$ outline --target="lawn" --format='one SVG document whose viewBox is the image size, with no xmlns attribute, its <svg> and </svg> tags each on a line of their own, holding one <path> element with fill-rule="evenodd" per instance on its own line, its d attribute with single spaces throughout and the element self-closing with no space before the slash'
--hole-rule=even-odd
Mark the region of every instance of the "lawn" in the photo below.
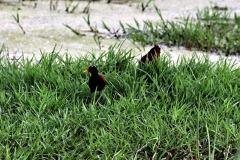
<svg viewBox="0 0 240 160">
<path fill-rule="evenodd" d="M 234 62 L 228 63 L 224 60 L 214 63 L 210 62 L 208 57 L 200 58 L 194 56 L 189 60 L 179 59 L 178 64 L 174 64 L 169 58 L 162 55 L 155 64 L 149 63 L 141 65 L 137 62 L 131 51 L 123 49 L 120 44 L 109 47 L 108 51 L 102 53 L 100 57 L 95 57 L 93 53 L 74 59 L 67 55 L 62 57 L 54 50 L 50 53 L 43 53 L 39 61 L 22 58 L 18 60 L 12 60 L 5 58 L 0 59 L 0 89 L 0 159 L 7 159 L 144 159 L 239 159 L 240 129 L 239 125 L 240 119 L 239 97 L 240 81 L 240 69 L 235 67 Z M 90 65 L 96 65 L 100 73 L 104 74 L 107 80 L 107 85 L 102 92 L 91 94 L 87 84 L 90 74 L 82 72 Z"/>
</svg>

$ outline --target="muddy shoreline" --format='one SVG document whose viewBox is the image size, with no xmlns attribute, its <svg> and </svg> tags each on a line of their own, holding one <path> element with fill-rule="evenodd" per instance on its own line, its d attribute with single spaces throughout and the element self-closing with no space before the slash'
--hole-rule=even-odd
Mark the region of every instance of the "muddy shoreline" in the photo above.
<svg viewBox="0 0 240 160">
<path fill-rule="evenodd" d="M 41 52 L 51 52 L 54 46 L 56 45 L 61 54 L 69 53 L 73 56 L 79 56 L 93 51 L 94 53 L 98 54 L 108 49 L 109 46 L 114 44 L 119 41 L 115 38 L 108 37 L 103 39 L 101 50 L 95 43 L 91 32 L 87 36 L 79 37 L 75 35 L 62 24 L 66 24 L 79 31 L 90 30 L 83 17 L 87 17 L 87 14 L 81 13 L 88 2 L 84 1 L 80 2 L 79 6 L 74 13 L 70 14 L 65 12 L 65 1 L 59 1 L 57 11 L 50 11 L 49 6 L 49 1 L 41 1 L 39 0 L 36 8 L 34 8 L 34 2 L 28 1 L 23 2 L 24 5 L 20 5 L 17 1 L 10 1 L 16 5 L 10 5 L 6 3 L 0 3 L 0 17 L 2 17 L 0 23 L 1 27 L 0 32 L 1 45 L 4 45 L 10 57 L 18 57 L 23 54 L 26 58 L 34 56 L 39 59 Z M 107 4 L 106 1 L 95 2 L 91 4 L 89 12 L 91 23 L 104 33 L 102 22 L 103 21 L 112 29 L 116 30 L 120 28 L 119 21 L 125 24 L 135 25 L 134 18 L 142 24 L 143 21 L 157 21 L 160 19 L 154 9 L 154 4 L 160 9 L 164 19 L 173 20 L 177 19 L 185 14 L 195 14 L 197 9 L 201 9 L 205 7 L 212 7 L 214 6 L 225 7 L 229 10 L 240 15 L 240 9 L 236 6 L 240 6 L 240 2 L 236 0 L 231 0 L 219 1 L 215 0 L 211 1 L 206 1 L 196 0 L 192 1 L 182 0 L 178 1 L 172 0 L 158 0 L 151 4 L 143 13 L 137 2 L 120 4 L 114 3 Z M 181 55 L 191 56 L 193 52 L 183 48 L 162 46 L 166 52 L 168 52 L 175 61 Z M 144 54 L 152 46 L 148 46 L 143 50 L 139 51 L 130 41 L 126 40 L 123 45 L 124 48 L 129 49 L 133 49 L 134 54 L 139 55 Z M 25 36 L 19 28 L 11 15 L 16 15 L 17 12 L 20 17 L 20 22 L 26 32 Z M 210 56 L 214 60 L 219 58 L 219 56 L 211 53 Z M 198 54 L 204 54 L 203 52 L 197 51 Z M 73 4 L 78 2 L 74 0 Z"/>
</svg>

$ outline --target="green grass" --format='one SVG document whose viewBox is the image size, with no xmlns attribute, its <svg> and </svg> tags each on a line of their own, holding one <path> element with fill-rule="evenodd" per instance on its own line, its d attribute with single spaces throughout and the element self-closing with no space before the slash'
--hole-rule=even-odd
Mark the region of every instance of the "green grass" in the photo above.
<svg viewBox="0 0 240 160">
<path fill-rule="evenodd" d="M 178 65 L 174 65 L 167 57 L 162 56 L 155 64 L 138 65 L 131 55 L 131 51 L 121 49 L 121 45 L 116 45 L 111 47 L 97 59 L 93 53 L 76 59 L 66 56 L 62 58 L 55 52 L 43 54 L 39 61 L 23 59 L 11 61 L 5 58 L 0 58 L 0 89 L 0 159 L 112 159 L 148 159 L 153 158 L 158 159 L 162 158 L 173 159 L 205 159 L 214 159 L 233 158 L 239 155 L 240 129 L 239 125 L 240 119 L 239 97 L 240 81 L 240 68 L 235 69 L 224 61 L 214 64 L 209 61 L 207 57 L 200 59 L 194 57 L 188 61 L 180 58 Z M 89 75 L 82 72 L 91 64 L 96 65 L 100 73 L 104 74 L 108 82 L 103 92 L 91 96 L 87 83 Z"/>
<path fill-rule="evenodd" d="M 134 42 L 139 42 L 144 45 L 149 44 L 160 43 L 165 44 L 169 46 L 183 46 L 187 48 L 194 48 L 205 51 L 210 51 L 219 53 L 223 53 L 227 55 L 240 53 L 240 40 L 239 36 L 240 28 L 240 17 L 236 13 L 232 14 L 230 11 L 224 10 L 219 10 L 206 8 L 202 10 L 197 11 L 196 15 L 188 15 L 183 17 L 178 20 L 173 21 L 165 20 L 160 11 L 156 6 L 155 8 L 157 13 L 158 13 L 160 20 L 157 22 L 144 21 L 144 26 L 140 26 L 138 22 L 135 20 L 137 26 L 128 25 L 129 29 L 129 38 Z"/>
</svg>

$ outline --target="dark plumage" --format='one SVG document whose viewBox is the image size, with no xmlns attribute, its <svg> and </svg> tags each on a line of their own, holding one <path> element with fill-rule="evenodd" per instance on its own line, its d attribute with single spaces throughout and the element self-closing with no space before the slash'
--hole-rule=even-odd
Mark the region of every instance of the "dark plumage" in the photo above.
<svg viewBox="0 0 240 160">
<path fill-rule="evenodd" d="M 144 63 L 147 61 L 148 58 L 148 61 L 152 61 L 154 58 L 158 58 L 159 57 L 161 52 L 161 48 L 157 45 L 154 45 L 153 49 L 152 47 L 151 49 L 148 53 L 141 58 L 141 62 Z"/>
<path fill-rule="evenodd" d="M 89 79 L 89 83 L 88 83 L 91 93 L 93 93 L 97 88 L 97 91 L 102 91 L 104 88 L 106 83 L 106 79 L 105 78 L 102 74 L 98 74 L 98 71 L 96 67 L 95 66 L 91 66 L 86 70 L 83 71 L 86 72 L 90 72 L 91 74 L 90 78 Z"/>
</svg>

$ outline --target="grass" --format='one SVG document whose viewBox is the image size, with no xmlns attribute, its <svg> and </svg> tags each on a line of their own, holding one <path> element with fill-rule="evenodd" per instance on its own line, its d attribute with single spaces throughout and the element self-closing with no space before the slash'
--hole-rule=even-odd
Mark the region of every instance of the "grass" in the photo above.
<svg viewBox="0 0 240 160">
<path fill-rule="evenodd" d="M 54 50 L 50 53 L 43 53 L 39 61 L 24 58 L 12 60 L 5 58 L 0 58 L 0 86 L 1 90 L 0 97 L 0 159 L 239 159 L 240 155 L 239 149 L 240 145 L 239 110 L 240 69 L 235 67 L 233 63 L 227 63 L 224 59 L 212 64 L 207 57 L 200 59 L 193 56 L 190 60 L 180 59 L 177 65 L 167 58 L 163 56 L 154 64 L 139 65 L 135 60 L 131 50 L 123 50 L 120 43 L 110 47 L 108 51 L 103 52 L 99 58 L 94 53 L 74 59 L 67 55 L 63 58 Z M 234 18 L 230 18 L 230 12 L 224 11 L 204 9 L 192 17 L 190 15 L 177 21 L 165 21 L 157 7 L 156 9 L 161 20 L 156 23 L 145 21 L 143 28 L 136 19 L 136 27 L 128 25 L 129 29 L 120 22 L 121 29 L 128 34 L 131 41 L 143 44 L 164 43 L 170 46 L 175 45 L 209 51 L 223 52 L 227 55 L 239 53 L 239 40 L 237 36 L 239 31 L 239 17 L 235 14 Z M 90 65 L 96 65 L 100 72 L 104 74 L 108 82 L 103 92 L 91 95 L 87 83 L 89 75 L 82 72 Z M 96 27 L 92 27 L 90 20 L 90 15 L 84 19 L 93 33 L 98 33 Z M 94 38 L 95 42 L 100 47 L 101 39 Z M 69 26 L 64 25 L 76 34 L 80 34 Z M 111 32 L 110 28 L 103 22 L 103 27 Z M 118 30 L 113 32 L 113 34 L 117 34 Z M 3 45 L 0 52 L 4 51 Z"/>
<path fill-rule="evenodd" d="M 20 25 L 20 20 L 18 12 L 15 17 L 15 15 L 12 15 L 14 19 L 22 31 L 24 35 L 26 33 L 21 24 Z"/>
<path fill-rule="evenodd" d="M 130 50 L 123 50 L 120 44 L 111 47 L 98 58 L 92 53 L 74 60 L 70 56 L 60 57 L 54 49 L 52 53 L 44 53 L 39 61 L 30 60 L 23 57 L 21 59 L 12 61 L 6 58 L 0 58 L 0 89 L 0 159 L 7 159 L 128 159 L 185 159 L 233 159 L 239 155 L 240 140 L 239 115 L 239 107 L 240 69 L 223 60 L 212 64 L 207 57 L 200 59 L 194 57 L 188 61 L 184 59 L 179 59 L 178 65 L 173 64 L 167 57 L 162 56 L 155 65 L 150 64 L 140 65 L 135 62 Z M 91 64 L 97 66 L 100 73 L 104 74 L 108 82 L 103 92 L 91 96 L 87 83 L 89 75 L 82 72 Z"/>
<path fill-rule="evenodd" d="M 139 2 L 141 3 L 141 7 L 143 13 L 152 1 L 153 3 L 153 0 L 148 0 L 146 3 L 146 4 L 143 2 Z"/>
<path fill-rule="evenodd" d="M 112 37 L 121 38 L 127 38 L 135 44 L 139 43 L 144 46 L 146 45 L 159 44 L 164 44 L 170 46 L 183 46 L 189 49 L 194 49 L 210 52 L 214 52 L 219 54 L 232 55 L 238 55 L 240 51 L 240 40 L 238 34 L 240 31 L 240 17 L 236 13 L 232 14 L 231 12 L 224 8 L 224 9 L 219 8 L 216 6 L 210 9 L 206 8 L 197 11 L 196 15 L 188 15 L 180 18 L 180 19 L 172 21 L 166 20 L 163 17 L 159 9 L 155 5 L 155 9 L 160 18 L 158 22 L 144 21 L 143 27 L 135 18 L 135 26 L 129 24 L 125 25 L 119 22 L 119 29 L 115 30 L 110 28 L 103 20 L 102 23 L 102 27 L 107 30 Z M 95 35 L 100 34 L 96 25 L 95 27 L 91 24 L 90 17 L 89 13 L 87 17 L 83 17 L 90 29 L 90 31 L 94 33 L 94 37 Z M 70 29 L 76 34 L 80 34 L 67 25 L 66 26 Z M 149 0 L 146 4 L 146 8 L 148 5 L 153 0 Z M 142 5 L 145 6 L 145 5 L 142 1 Z M 103 38 L 106 35 L 102 35 Z"/>
<path fill-rule="evenodd" d="M 70 29 L 75 35 L 82 37 L 82 36 L 86 36 L 87 35 L 83 34 L 79 31 L 75 29 L 74 29 L 68 25 L 67 24 L 63 24 L 66 28 Z"/>
<path fill-rule="evenodd" d="M 68 13 L 72 13 L 78 8 L 79 4 L 79 3 L 76 4 L 72 6 L 73 0 L 69 0 L 69 1 L 68 5 L 66 1 L 65 4 L 65 11 Z M 71 5 L 72 7 L 70 10 Z"/>
<path fill-rule="evenodd" d="M 212 51 L 220 53 L 224 53 L 227 55 L 234 54 L 238 54 L 240 51 L 240 40 L 238 34 L 240 30 L 240 17 L 236 13 L 232 14 L 230 11 L 224 10 L 212 9 L 206 8 L 202 10 L 198 10 L 195 16 L 189 15 L 185 16 L 181 18 L 177 21 L 169 21 L 164 19 L 159 9 L 155 6 L 156 11 L 161 19 L 157 22 L 144 21 L 144 26 L 139 26 L 139 22 L 135 20 L 136 24 L 136 27 L 129 25 L 128 26 L 130 30 L 129 33 L 129 38 L 133 40 L 134 43 L 139 42 L 144 45 L 149 44 L 160 43 L 165 44 L 169 46 L 184 46 L 187 48 L 194 48 L 205 51 Z M 233 15 L 233 18 L 230 16 Z"/>
</svg>

